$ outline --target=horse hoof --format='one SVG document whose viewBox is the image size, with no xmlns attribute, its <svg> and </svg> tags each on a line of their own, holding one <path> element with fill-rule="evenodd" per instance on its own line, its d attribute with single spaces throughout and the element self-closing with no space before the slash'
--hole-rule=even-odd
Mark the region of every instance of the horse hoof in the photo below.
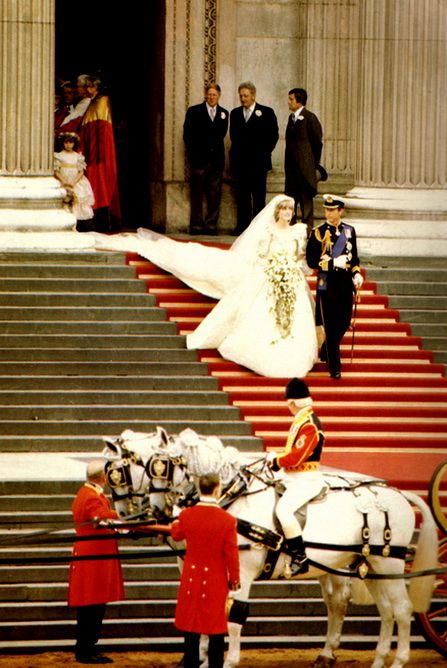
<svg viewBox="0 0 447 668">
<path fill-rule="evenodd" d="M 318 656 L 313 665 L 314 667 L 315 668 L 326 668 L 330 667 L 334 665 L 336 661 L 335 657 L 330 658 L 325 656 Z"/>
</svg>

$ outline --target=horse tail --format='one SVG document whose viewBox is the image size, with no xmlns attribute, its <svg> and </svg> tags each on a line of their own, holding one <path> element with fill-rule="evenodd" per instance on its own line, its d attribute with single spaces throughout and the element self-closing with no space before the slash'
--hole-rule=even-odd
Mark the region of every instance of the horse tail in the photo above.
<svg viewBox="0 0 447 668">
<path fill-rule="evenodd" d="M 438 539 L 436 525 L 429 507 L 421 497 L 409 491 L 402 492 L 406 499 L 420 510 L 422 517 L 422 522 L 419 533 L 419 537 L 417 542 L 415 556 L 412 567 L 412 572 L 417 572 L 438 567 Z M 435 575 L 415 577 L 410 580 L 409 591 L 409 595 L 415 612 L 425 612 L 429 609 L 434 587 Z"/>
</svg>

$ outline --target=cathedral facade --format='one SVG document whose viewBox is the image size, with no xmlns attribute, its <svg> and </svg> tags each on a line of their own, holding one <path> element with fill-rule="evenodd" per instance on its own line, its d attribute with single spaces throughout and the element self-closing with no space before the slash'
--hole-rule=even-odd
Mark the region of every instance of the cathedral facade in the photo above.
<svg viewBox="0 0 447 668">
<path fill-rule="evenodd" d="M 92 64 L 111 65 L 122 173 L 135 175 L 121 183 L 129 217 L 141 224 L 170 232 L 187 231 L 189 220 L 188 170 L 182 136 L 186 108 L 203 100 L 204 83 L 216 80 L 222 88 L 221 105 L 230 110 L 239 104 L 237 84 L 249 80 L 256 84 L 258 102 L 274 108 L 280 127 L 280 139 L 273 153 L 273 168 L 268 177 L 269 197 L 284 190 L 284 136 L 288 115 L 288 89 L 301 86 L 308 91 L 308 107 L 322 122 L 324 137 L 322 163 L 330 175 L 324 190 L 344 194 L 349 217 L 358 229 L 363 253 L 384 254 L 447 255 L 447 126 L 446 119 L 447 3 L 440 0 L 155 0 L 148 3 L 97 3 L 97 34 L 111 24 L 114 44 L 102 54 L 89 49 Z M 0 139 L 0 237 L 24 240 L 31 233 L 68 233 L 73 227 L 72 216 L 62 206 L 63 193 L 53 175 L 53 117 L 54 83 L 58 68 L 67 66 L 67 52 L 73 53 L 71 38 L 63 30 L 65 14 L 74 7 L 58 0 L 0 0 L 2 93 L 0 97 L 2 128 Z M 230 234 L 236 222 L 231 176 L 226 169 L 219 231 Z M 128 30 L 121 46 L 117 45 L 123 25 Z M 134 34 L 136 49 L 126 40 Z M 92 44 L 104 44 L 92 37 Z M 86 21 L 75 22 L 76 29 Z"/>
</svg>

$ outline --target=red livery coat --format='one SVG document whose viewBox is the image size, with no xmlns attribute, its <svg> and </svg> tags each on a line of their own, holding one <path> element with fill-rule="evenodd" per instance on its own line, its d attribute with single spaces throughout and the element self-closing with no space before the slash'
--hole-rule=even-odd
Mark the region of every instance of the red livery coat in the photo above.
<svg viewBox="0 0 447 668">
<path fill-rule="evenodd" d="M 122 600 L 124 596 L 124 588 L 120 559 L 96 560 L 74 561 L 70 562 L 68 601 L 69 606 L 82 606 L 106 603 L 110 601 Z M 108 534 L 114 535 L 113 529 L 98 529 L 87 523 L 96 517 L 101 519 L 116 518 L 117 514 L 111 508 L 106 496 L 87 482 L 78 492 L 72 505 L 72 510 L 77 536 L 100 536 Z M 92 540 L 75 542 L 73 550 L 73 556 L 77 556 L 101 554 L 118 554 L 118 547 L 116 539 L 109 540 Z"/>
<path fill-rule="evenodd" d="M 196 506 L 182 510 L 170 533 L 176 541 L 186 540 L 186 552 L 179 590 L 175 619 L 175 626 L 183 631 L 198 633 L 206 635 L 227 633 L 227 621 L 225 611 L 225 604 L 229 589 L 229 582 L 235 583 L 239 581 L 239 557 L 237 543 L 236 520 L 226 511 L 211 503 L 200 502 Z"/>
</svg>

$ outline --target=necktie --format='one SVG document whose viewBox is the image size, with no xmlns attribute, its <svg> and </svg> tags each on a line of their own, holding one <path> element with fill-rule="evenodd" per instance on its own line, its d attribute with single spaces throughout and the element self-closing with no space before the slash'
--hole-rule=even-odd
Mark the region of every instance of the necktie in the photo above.
<svg viewBox="0 0 447 668">
<path fill-rule="evenodd" d="M 290 114 L 289 118 L 292 124 L 295 124 L 296 120 L 295 114 L 293 113 L 291 114 Z"/>
<path fill-rule="evenodd" d="M 216 110 L 215 107 L 211 107 L 213 108 L 210 108 L 210 117 L 212 121 L 214 121 L 215 115 Z"/>
<path fill-rule="evenodd" d="M 249 119 L 251 114 L 251 111 L 248 109 L 244 109 L 244 114 L 246 123 Z"/>
</svg>

